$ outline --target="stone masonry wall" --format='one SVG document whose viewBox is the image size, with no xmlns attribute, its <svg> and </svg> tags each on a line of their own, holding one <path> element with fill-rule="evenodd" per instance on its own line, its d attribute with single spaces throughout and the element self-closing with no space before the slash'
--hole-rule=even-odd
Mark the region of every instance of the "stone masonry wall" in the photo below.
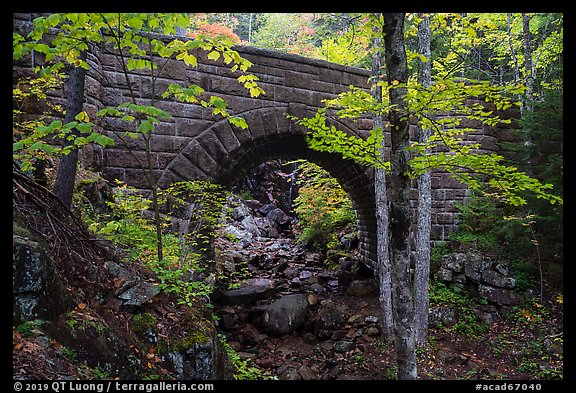
<svg viewBox="0 0 576 393">
<path fill-rule="evenodd" d="M 98 119 L 95 114 L 99 109 L 130 101 L 130 91 L 134 92 L 139 104 L 152 104 L 171 113 L 173 118 L 157 125 L 152 140 L 152 157 L 157 169 L 155 174 L 160 186 L 167 186 L 175 181 L 191 179 L 211 179 L 230 186 L 239 180 L 254 167 L 267 160 L 283 158 L 304 158 L 317 163 L 329 171 L 348 193 L 357 212 L 362 250 L 367 261 L 375 261 L 376 226 L 372 169 L 357 165 L 334 154 L 314 152 L 305 143 L 306 130 L 287 119 L 286 115 L 313 116 L 317 109 L 323 107 L 322 100 L 333 98 L 353 85 L 368 90 L 370 71 L 257 48 L 240 46 L 233 48 L 254 64 L 248 71 L 259 78 L 258 84 L 267 93 L 257 98 L 250 97 L 249 92 L 235 79 L 241 74 L 232 72 L 222 60 L 214 62 L 207 59 L 204 53 L 197 52 L 198 66 L 190 67 L 179 61 L 169 59 L 161 71 L 153 89 L 147 72 L 133 71 L 128 73 L 129 86 L 121 66 L 111 47 L 104 46 L 92 50 L 88 57 L 90 68 L 86 82 L 85 109 L 97 125 L 96 129 L 114 139 L 115 145 L 105 149 L 91 147 L 83 151 L 83 162 L 103 172 L 107 178 L 117 178 L 137 188 L 147 188 L 140 162 L 144 162 L 145 152 L 141 139 L 120 138 L 129 125 L 115 118 Z M 466 200 L 468 193 L 461 184 L 444 173 L 434 172 L 432 176 L 432 236 L 434 240 L 443 240 L 458 227 L 455 204 Z M 224 99 L 231 114 L 245 117 L 249 127 L 246 131 L 235 127 L 226 120 L 212 114 L 212 108 L 162 98 L 161 94 L 170 83 L 201 86 L 209 95 L 216 95 Z M 478 130 L 465 136 L 471 142 L 479 142 L 485 152 L 499 152 L 498 142 L 502 135 L 507 140 L 514 139 L 509 129 L 490 127 L 464 120 L 461 127 L 472 127 Z M 366 137 L 372 126 L 370 118 L 354 121 L 344 120 L 335 125 L 350 135 Z M 32 17 L 28 14 L 14 14 L 14 28 L 23 31 L 30 29 Z M 25 59 L 13 65 L 14 84 L 18 76 L 30 73 L 31 59 Z M 65 88 L 50 96 L 53 101 L 64 103 Z M 385 136 L 386 147 L 390 146 L 389 131 Z M 166 59 L 155 59 L 159 64 Z M 417 194 L 414 188 L 413 203 Z"/>
</svg>

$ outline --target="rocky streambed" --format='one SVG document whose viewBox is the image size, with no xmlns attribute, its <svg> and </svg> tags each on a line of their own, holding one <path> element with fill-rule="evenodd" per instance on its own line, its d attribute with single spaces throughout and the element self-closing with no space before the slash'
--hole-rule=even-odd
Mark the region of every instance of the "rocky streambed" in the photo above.
<svg viewBox="0 0 576 393">
<path fill-rule="evenodd" d="M 222 292 L 216 302 L 220 328 L 226 333 L 229 343 L 242 358 L 250 358 L 256 364 L 282 379 L 327 379 L 340 377 L 347 364 L 354 365 L 364 357 L 369 347 L 375 347 L 380 337 L 380 313 L 376 285 L 371 278 L 356 278 L 344 286 L 347 279 L 336 270 L 321 267 L 318 255 L 301 252 L 292 239 L 255 240 L 250 249 L 233 253 L 236 260 L 252 260 L 251 278 L 242 283 L 240 287 Z M 370 378 L 376 375 L 368 373 L 364 377 Z M 353 366 L 350 371 L 357 373 L 357 369 Z M 345 361 L 352 359 L 352 363 Z"/>
<path fill-rule="evenodd" d="M 242 358 L 252 360 L 256 365 L 281 379 L 373 379 L 386 373 L 369 352 L 379 352 L 379 360 L 384 356 L 380 325 L 381 315 L 378 300 L 378 287 L 369 271 L 360 269 L 355 259 L 353 249 L 327 256 L 307 250 L 296 243 L 291 231 L 291 218 L 273 205 L 262 205 L 254 200 L 238 205 L 233 211 L 233 221 L 223 228 L 224 235 L 216 241 L 219 264 L 230 274 L 243 268 L 248 278 L 235 288 L 219 291 L 215 296 L 216 313 L 219 318 L 219 327 L 226 335 L 229 343 Z M 351 244 L 344 238 L 343 249 Z"/>
<path fill-rule="evenodd" d="M 242 273 L 246 278 L 238 286 L 217 291 L 214 296 L 215 312 L 219 319 L 218 327 L 241 358 L 250 359 L 262 369 L 280 379 L 394 379 L 396 371 L 394 345 L 382 335 L 382 312 L 378 298 L 378 285 L 372 272 L 362 267 L 355 255 L 353 236 L 343 236 L 339 250 L 325 255 L 305 249 L 295 242 L 292 218 L 275 206 L 252 200 L 238 203 L 216 242 L 218 264 L 226 274 Z M 458 321 L 458 307 L 448 304 L 430 307 L 430 335 L 434 345 L 419 354 L 421 374 L 433 378 L 457 378 L 464 373 L 485 373 L 488 378 L 498 374 L 492 368 L 506 369 L 507 375 L 516 372 L 494 358 L 492 348 L 446 329 Z M 523 304 L 523 297 L 514 290 L 515 282 L 503 265 L 473 253 L 454 253 L 444 257 L 440 267 L 433 274 L 437 280 L 469 289 L 486 300 L 473 309 L 478 324 L 486 324 L 491 330 L 498 331 L 504 324 L 501 317 L 513 306 Z M 492 359 L 492 367 L 486 360 Z"/>
</svg>

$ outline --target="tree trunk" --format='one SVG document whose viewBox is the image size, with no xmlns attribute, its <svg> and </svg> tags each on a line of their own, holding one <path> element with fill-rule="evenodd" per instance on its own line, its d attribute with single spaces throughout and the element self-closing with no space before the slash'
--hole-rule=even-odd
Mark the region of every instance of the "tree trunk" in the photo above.
<svg viewBox="0 0 576 393">
<path fill-rule="evenodd" d="M 252 23 L 254 14 L 252 13 L 250 13 L 249 16 L 249 24 L 248 39 L 248 43 L 251 44 L 252 42 Z"/>
<path fill-rule="evenodd" d="M 61 156 L 59 163 L 56 180 L 53 189 L 54 194 L 58 196 L 66 207 L 71 208 L 78 160 L 78 149 L 74 148 L 69 154 Z M 75 120 L 76 115 L 82 111 L 84 100 L 84 87 L 86 71 L 84 68 L 71 66 L 67 84 L 68 89 L 67 93 L 66 112 L 64 122 L 67 123 Z M 80 53 L 79 59 L 86 61 L 86 50 Z M 74 143 L 63 138 L 62 145 L 66 146 Z M 75 129 L 71 131 L 77 133 Z"/>
<path fill-rule="evenodd" d="M 522 13 L 523 27 L 523 42 L 526 78 L 526 97 L 527 97 L 524 109 L 531 111 L 533 97 L 534 91 L 534 77 L 532 57 L 531 44 L 531 35 L 529 25 L 530 20 L 526 13 Z"/>
<path fill-rule="evenodd" d="M 145 143 L 145 148 L 147 168 L 143 168 L 143 170 L 148 172 L 147 177 L 151 191 L 151 198 L 154 217 L 154 221 L 156 230 L 157 250 L 157 259 L 160 264 L 163 258 L 163 244 L 162 221 L 160 214 L 160 207 L 158 201 L 158 185 L 157 185 L 154 173 L 154 165 L 152 159 L 151 139 L 152 135 L 142 135 Z M 155 86 L 153 82 L 151 86 Z"/>
<path fill-rule="evenodd" d="M 514 38 L 512 32 L 512 20 L 513 16 L 511 13 L 507 13 L 507 31 L 509 43 L 511 57 L 513 61 L 514 65 L 513 70 L 513 81 L 516 85 L 520 80 L 520 72 L 519 68 L 518 59 L 514 45 Z M 522 116 L 523 110 L 522 105 L 520 108 L 520 116 Z M 521 103 L 522 99 L 520 94 L 518 95 L 518 99 Z"/>
<path fill-rule="evenodd" d="M 391 170 L 390 181 L 392 189 L 391 198 L 390 225 L 390 245 L 392 280 L 392 298 L 397 368 L 397 379 L 416 379 L 417 375 L 413 324 L 414 320 L 414 307 L 412 297 L 412 292 L 410 268 L 410 248 L 409 239 L 411 220 L 410 197 L 410 179 L 407 175 L 409 159 L 409 127 L 404 100 L 406 93 L 406 87 L 390 88 L 390 103 L 393 107 L 388 114 L 391 125 Z M 408 81 L 408 72 L 406 55 L 404 43 L 404 13 L 384 13 L 384 35 L 385 57 L 389 85 L 404 84 Z"/>
<path fill-rule="evenodd" d="M 522 103 L 521 109 L 521 113 L 532 112 L 533 108 L 534 92 L 534 77 L 531 44 L 531 36 L 529 25 L 530 20 L 526 13 L 522 13 L 523 29 L 523 52 L 525 64 L 526 80 L 525 84 L 526 88 L 525 98 Z M 533 142 L 530 136 L 532 131 L 528 125 L 524 133 L 524 144 L 528 149 L 528 156 L 526 168 L 526 173 L 530 176 L 532 176 L 533 172 L 532 148 Z"/>
<path fill-rule="evenodd" d="M 514 47 L 513 42 L 514 42 L 512 33 L 511 29 L 512 19 L 512 15 L 511 13 L 507 13 L 507 32 L 509 41 L 510 53 L 514 64 L 513 71 L 514 83 L 516 83 L 520 80 L 519 74 L 519 70 L 518 61 Z"/>
<path fill-rule="evenodd" d="M 431 216 L 431 174 L 428 170 L 418 178 L 418 199 L 416 241 L 416 259 L 414 279 L 414 302 L 415 324 L 415 337 L 416 345 L 420 347 L 426 346 L 427 340 L 429 305 L 430 244 Z M 418 30 L 418 53 L 426 57 L 427 61 L 418 60 L 418 83 L 423 87 L 428 88 L 431 84 L 430 20 L 428 16 L 420 14 L 422 18 Z M 418 125 L 418 140 L 425 143 L 431 135 L 431 130 L 425 129 Z"/>
<path fill-rule="evenodd" d="M 392 300 L 391 293 L 391 271 L 389 251 L 389 234 L 388 227 L 389 223 L 388 212 L 388 203 L 386 181 L 386 173 L 383 168 L 375 167 L 375 186 L 376 209 L 377 227 L 377 257 L 379 280 L 379 299 L 383 315 L 383 328 L 382 335 L 387 339 L 392 339 L 393 333 Z M 372 75 L 374 79 L 374 83 L 372 89 L 372 95 L 378 102 L 382 102 L 382 87 L 375 84 L 381 79 L 383 61 L 382 57 L 381 40 L 381 31 L 373 41 L 374 51 L 372 62 Z M 383 115 L 376 113 L 373 117 L 373 125 L 374 129 L 380 129 L 383 134 L 384 122 Z M 384 140 L 382 140 L 382 146 L 378 148 L 376 153 L 381 162 L 385 162 L 384 151 Z"/>
<path fill-rule="evenodd" d="M 159 196 L 158 194 L 159 188 L 155 176 L 155 170 L 152 158 L 152 142 L 153 130 L 148 134 L 142 135 L 145 142 L 146 161 L 148 174 L 147 177 L 151 191 L 152 206 L 154 213 L 154 221 L 156 229 L 157 247 L 157 256 L 159 264 L 163 259 L 163 242 L 162 219 L 160 215 L 160 208 L 158 200 Z M 156 105 L 156 79 L 154 75 L 154 68 L 152 67 L 150 71 L 152 106 Z M 153 64 L 152 49 L 149 47 L 149 60 L 151 64 Z M 125 80 L 129 85 L 129 79 Z M 135 101 L 135 95 L 131 98 Z"/>
</svg>

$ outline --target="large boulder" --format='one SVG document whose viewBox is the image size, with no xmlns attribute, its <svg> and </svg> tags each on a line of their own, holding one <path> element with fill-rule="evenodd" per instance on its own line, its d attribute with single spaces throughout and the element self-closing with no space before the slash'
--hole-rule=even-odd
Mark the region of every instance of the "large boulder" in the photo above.
<svg viewBox="0 0 576 393">
<path fill-rule="evenodd" d="M 317 313 L 314 325 L 314 332 L 317 337 L 321 339 L 326 339 L 331 337 L 333 332 L 336 330 L 342 329 L 345 325 L 348 319 L 346 312 L 343 308 L 331 303 L 323 303 L 320 307 Z"/>
<path fill-rule="evenodd" d="M 275 294 L 275 286 L 273 280 L 262 278 L 253 278 L 255 279 L 250 279 L 241 284 L 239 288 L 225 291 L 219 301 L 224 304 L 233 305 L 244 305 L 249 304 L 257 300 L 269 298 Z"/>
<path fill-rule="evenodd" d="M 215 332 L 209 335 L 198 335 L 198 342 L 192 342 L 177 351 L 172 351 L 167 354 L 167 362 L 170 369 L 172 369 L 177 380 L 217 380 L 232 379 L 233 367 L 224 346 Z"/>
<path fill-rule="evenodd" d="M 263 317 L 263 329 L 272 335 L 281 336 L 293 332 L 301 326 L 305 320 L 308 307 L 306 296 L 302 294 L 285 295 L 270 304 Z"/>
<path fill-rule="evenodd" d="M 442 266 L 443 268 L 453 272 L 461 273 L 464 271 L 464 267 L 466 263 L 467 254 L 463 253 L 453 253 L 442 256 Z"/>
<path fill-rule="evenodd" d="M 249 216 L 244 217 L 241 222 L 241 226 L 254 237 L 257 237 L 265 235 L 264 231 L 262 231 L 259 227 L 257 222 L 256 222 L 254 217 L 249 215 Z"/>
<path fill-rule="evenodd" d="M 440 268 L 436 273 L 435 276 L 442 281 L 457 284 L 462 287 L 465 285 L 473 294 L 478 295 L 491 303 L 499 305 L 517 305 L 523 303 L 523 298 L 521 294 L 513 289 L 516 288 L 516 280 L 510 276 L 508 265 L 495 261 L 490 258 L 478 253 L 471 252 L 463 253 L 456 252 L 443 256 Z"/>
<path fill-rule="evenodd" d="M 488 302 L 495 303 L 501 305 L 514 306 L 523 304 L 524 300 L 522 296 L 517 292 L 511 289 L 498 288 L 484 285 L 479 285 L 478 290 L 481 297 L 485 298 Z"/>
<path fill-rule="evenodd" d="M 515 288 L 516 284 L 515 279 L 499 272 L 495 270 L 489 269 L 491 270 L 486 270 L 482 272 L 482 276 L 481 278 L 483 283 L 496 287 L 501 288 L 508 288 L 510 289 Z"/>
<path fill-rule="evenodd" d="M 120 288 L 116 290 L 115 297 L 122 302 L 118 305 L 127 309 L 136 310 L 149 300 L 158 295 L 160 291 L 157 286 L 150 282 L 144 281 L 123 267 L 112 261 L 108 261 L 104 263 L 104 267 L 116 280 L 124 282 Z M 116 301 L 112 301 L 108 305 L 113 305 Z"/>
<path fill-rule="evenodd" d="M 377 296 L 379 291 L 377 283 L 371 279 L 366 280 L 356 280 L 352 281 L 346 290 L 346 295 L 356 297 L 370 297 Z"/>
<path fill-rule="evenodd" d="M 479 254 L 475 253 L 466 254 L 467 258 L 465 263 L 464 272 L 468 280 L 469 280 L 476 284 L 480 283 L 482 273 L 492 265 L 492 261 Z"/>
<path fill-rule="evenodd" d="M 59 273 L 54 261 L 47 255 L 43 247 L 37 242 L 13 235 L 13 321 L 17 324 L 21 322 L 35 319 L 54 320 L 60 315 L 70 310 L 75 306 L 75 302 L 69 295 Z"/>
<path fill-rule="evenodd" d="M 271 210 L 266 214 L 266 217 L 270 222 L 282 227 L 286 227 L 287 225 L 291 223 L 292 220 L 285 212 L 278 208 L 275 208 Z"/>
<path fill-rule="evenodd" d="M 269 221 L 266 217 L 254 217 L 254 221 L 258 228 L 260 232 L 261 236 L 271 238 L 278 238 L 279 234 L 277 226 L 273 223 Z"/>
<path fill-rule="evenodd" d="M 123 301 L 122 306 L 129 307 L 141 307 L 145 303 L 160 293 L 158 287 L 151 283 L 143 281 L 135 283 L 137 284 L 128 288 L 121 293 L 116 296 L 119 299 Z"/>
<path fill-rule="evenodd" d="M 240 221 L 251 214 L 250 208 L 249 208 L 246 204 L 242 203 L 239 206 L 235 207 L 232 211 L 232 218 L 237 221 Z"/>
</svg>

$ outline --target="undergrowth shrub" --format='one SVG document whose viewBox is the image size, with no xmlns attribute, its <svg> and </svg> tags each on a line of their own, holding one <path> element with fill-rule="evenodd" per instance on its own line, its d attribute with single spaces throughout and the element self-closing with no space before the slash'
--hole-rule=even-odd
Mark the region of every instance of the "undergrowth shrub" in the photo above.
<svg viewBox="0 0 576 393">
<path fill-rule="evenodd" d="M 242 359 L 236 351 L 232 348 L 223 334 L 218 334 L 218 338 L 229 358 L 235 370 L 233 376 L 234 380 L 261 380 L 278 379 L 268 372 L 262 370 L 255 365 L 251 359 Z"/>
<path fill-rule="evenodd" d="M 298 218 L 297 227 L 299 231 L 298 241 L 311 249 L 322 250 L 337 248 L 339 242 L 338 233 L 342 231 L 353 232 L 356 227 L 356 217 L 350 200 L 335 178 L 331 177 L 328 172 L 315 164 L 301 160 L 298 169 L 297 183 L 299 187 L 298 195 L 294 202 L 295 212 Z"/>
<path fill-rule="evenodd" d="M 477 249 L 490 254 L 509 263 L 512 268 L 521 289 L 524 290 L 539 280 L 541 286 L 544 265 L 543 256 L 550 255 L 549 249 L 555 249 L 556 244 L 541 243 L 539 240 L 547 235 L 539 230 L 542 217 L 516 208 L 499 204 L 494 200 L 486 196 L 473 196 L 468 203 L 455 205 L 459 211 L 459 230 L 450 235 L 450 240 L 465 244 L 472 245 Z"/>
<path fill-rule="evenodd" d="M 456 320 L 453 325 L 446 329 L 449 331 L 461 333 L 469 337 L 473 337 L 485 334 L 488 330 L 488 325 L 484 322 L 479 320 L 474 310 L 475 307 L 481 304 L 486 304 L 486 301 L 475 298 L 463 290 L 455 286 L 449 286 L 437 280 L 431 280 L 429 296 L 431 306 L 438 305 L 450 305 L 456 307 Z"/>
<path fill-rule="evenodd" d="M 218 186 L 204 181 L 176 182 L 161 193 L 159 200 L 168 207 L 163 233 L 163 258 L 158 260 L 156 251 L 157 243 L 156 229 L 148 211 L 151 202 L 135 189 L 119 181 L 114 191 L 114 202 L 107 202 L 110 209 L 106 212 L 100 213 L 90 209 L 90 203 L 84 203 L 83 218 L 92 232 L 112 241 L 132 262 L 147 265 L 156 275 L 159 281 L 159 290 L 176 295 L 180 304 L 191 305 L 194 298 L 209 295 L 213 290 L 215 266 L 214 261 L 206 258 L 208 248 L 222 217 L 222 213 L 226 198 L 226 192 Z M 171 221 L 175 213 L 179 215 L 180 224 L 176 226 Z"/>
</svg>

